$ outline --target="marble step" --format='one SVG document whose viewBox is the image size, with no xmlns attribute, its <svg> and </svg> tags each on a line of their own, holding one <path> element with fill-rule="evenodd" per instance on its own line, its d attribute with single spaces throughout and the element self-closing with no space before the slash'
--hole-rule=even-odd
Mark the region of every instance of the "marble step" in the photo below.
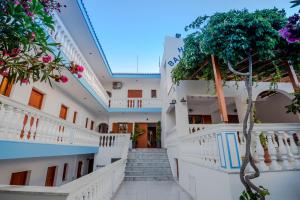
<svg viewBox="0 0 300 200">
<path fill-rule="evenodd" d="M 157 177 L 149 176 L 125 176 L 124 180 L 127 181 L 172 181 L 175 179 L 171 176 L 161 176 Z"/>
<path fill-rule="evenodd" d="M 163 158 L 159 159 L 161 158 L 146 159 L 132 159 L 130 158 L 126 160 L 128 161 L 126 162 L 131 163 L 133 162 L 138 163 L 159 163 L 168 162 L 170 161 L 166 158 Z"/>
<path fill-rule="evenodd" d="M 151 176 L 155 177 L 166 176 L 172 176 L 172 172 L 168 171 L 162 172 L 164 171 L 126 171 L 125 174 L 125 176 Z"/>
<path fill-rule="evenodd" d="M 140 162 L 141 163 L 133 162 L 129 163 L 128 161 L 127 166 L 130 167 L 170 167 L 169 162 L 165 161 L 167 162 L 161 162 L 158 164 L 159 163 L 146 162 L 148 163 Z"/>
</svg>

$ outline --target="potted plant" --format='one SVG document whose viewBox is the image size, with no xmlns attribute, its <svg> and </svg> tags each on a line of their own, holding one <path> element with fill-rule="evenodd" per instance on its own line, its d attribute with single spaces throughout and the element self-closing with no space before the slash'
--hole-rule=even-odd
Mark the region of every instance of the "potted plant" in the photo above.
<svg viewBox="0 0 300 200">
<path fill-rule="evenodd" d="M 138 124 L 135 124 L 134 129 L 134 131 L 132 135 L 131 136 L 132 144 L 132 148 L 136 148 L 137 144 L 138 140 L 137 142 L 139 136 L 145 133 L 139 128 Z"/>
</svg>

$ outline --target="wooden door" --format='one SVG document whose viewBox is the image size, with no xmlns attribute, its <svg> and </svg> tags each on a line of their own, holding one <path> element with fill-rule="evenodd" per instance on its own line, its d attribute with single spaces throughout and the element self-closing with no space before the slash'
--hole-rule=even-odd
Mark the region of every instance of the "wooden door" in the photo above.
<svg viewBox="0 0 300 200">
<path fill-rule="evenodd" d="M 239 123 L 239 120 L 238 115 L 228 115 L 228 123 Z"/>
<path fill-rule="evenodd" d="M 49 186 L 50 187 L 54 186 L 55 175 L 56 171 L 56 166 L 51 166 L 53 167 L 48 167 L 46 179 L 45 184 L 45 186 Z"/>
<path fill-rule="evenodd" d="M 90 159 L 88 165 L 88 173 L 92 173 L 93 172 L 94 160 L 95 159 Z"/>
<path fill-rule="evenodd" d="M 26 185 L 27 179 L 28 171 L 24 171 L 20 172 L 12 173 L 10 181 L 10 185 Z"/>
<path fill-rule="evenodd" d="M 28 105 L 33 107 L 37 109 L 41 109 L 43 101 L 44 95 L 40 92 L 35 89 L 32 89 L 31 94 L 30 96 Z"/>
<path fill-rule="evenodd" d="M 83 165 L 82 161 L 79 161 L 78 163 L 77 174 L 77 178 L 80 178 L 82 175 L 82 165 Z"/>
<path fill-rule="evenodd" d="M 118 133 L 119 131 L 119 124 L 117 123 L 113 123 L 112 126 L 112 132 L 114 133 Z"/>
<path fill-rule="evenodd" d="M 147 131 L 148 127 L 148 124 L 146 123 L 138 123 L 138 126 L 140 130 L 143 134 L 138 137 L 137 142 L 137 148 L 147 148 L 148 140 L 147 135 L 148 135 Z"/>
<path fill-rule="evenodd" d="M 131 133 L 133 132 L 133 123 L 128 123 L 128 131 L 126 132 Z"/>
<path fill-rule="evenodd" d="M 64 105 L 61 105 L 59 117 L 62 119 L 66 120 L 67 119 L 68 107 Z"/>
<path fill-rule="evenodd" d="M 202 118 L 203 124 L 212 124 L 212 120 L 211 115 L 203 115 Z"/>
</svg>

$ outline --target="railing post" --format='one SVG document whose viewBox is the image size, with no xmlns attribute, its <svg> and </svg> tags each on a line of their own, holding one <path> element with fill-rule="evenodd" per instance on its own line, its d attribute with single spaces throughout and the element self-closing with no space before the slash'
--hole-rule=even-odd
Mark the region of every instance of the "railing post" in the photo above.
<svg viewBox="0 0 300 200">
<path fill-rule="evenodd" d="M 271 159 L 272 163 L 271 161 L 270 168 L 272 170 L 279 170 L 280 168 L 280 167 L 277 161 L 277 154 L 273 141 L 274 132 L 272 131 L 267 131 L 266 134 L 267 134 L 268 148 L 268 149 Z"/>
<path fill-rule="evenodd" d="M 286 149 L 289 149 L 289 145 L 288 144 L 286 139 L 285 141 L 285 135 L 284 137 L 285 132 L 283 131 L 278 131 L 278 139 L 279 145 L 278 150 L 280 159 L 282 160 L 282 169 L 291 169 L 291 168 L 288 161 L 288 150 Z"/>
<path fill-rule="evenodd" d="M 266 164 L 264 160 L 264 150 L 260 140 L 260 136 L 261 132 L 256 132 L 255 134 L 256 144 L 256 148 L 258 160 L 258 166 L 259 170 L 264 171 L 268 171 L 269 169 L 269 168 Z"/>
<path fill-rule="evenodd" d="M 293 131 L 289 131 L 291 132 L 286 133 L 287 140 L 288 138 L 290 142 L 290 147 L 289 158 L 292 160 L 293 159 L 295 163 L 295 168 L 300 169 L 300 156 L 298 148 L 295 142 L 294 136 L 295 132 Z"/>
</svg>

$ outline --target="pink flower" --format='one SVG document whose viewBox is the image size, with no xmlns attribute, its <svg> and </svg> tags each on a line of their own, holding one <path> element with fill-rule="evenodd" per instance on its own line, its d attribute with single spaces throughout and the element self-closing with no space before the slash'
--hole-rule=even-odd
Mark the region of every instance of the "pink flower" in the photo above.
<svg viewBox="0 0 300 200">
<path fill-rule="evenodd" d="M 4 65 L 5 63 L 5 61 L 0 60 L 0 65 Z"/>
<path fill-rule="evenodd" d="M 7 77 L 9 74 L 9 70 L 7 69 L 5 70 L 0 73 L 0 74 L 5 77 Z"/>
<path fill-rule="evenodd" d="M 78 78 L 82 78 L 82 74 L 79 73 L 77 74 Z"/>
<path fill-rule="evenodd" d="M 33 32 L 32 31 L 30 38 L 31 36 L 30 41 L 34 41 L 36 37 L 36 34 Z"/>
<path fill-rule="evenodd" d="M 50 55 L 49 55 L 42 57 L 43 62 L 45 63 L 49 63 L 51 60 L 52 59 Z"/>
<path fill-rule="evenodd" d="M 18 6 L 20 4 L 19 0 L 16 0 L 14 3 L 15 6 Z"/>
<path fill-rule="evenodd" d="M 15 57 L 22 51 L 18 48 L 13 48 L 10 54 L 8 55 L 11 57 Z"/>
<path fill-rule="evenodd" d="M 77 71 L 82 72 L 84 71 L 84 67 L 79 65 L 77 65 Z"/>
<path fill-rule="evenodd" d="M 24 84 L 28 84 L 29 83 L 29 79 L 21 79 L 21 83 Z"/>
<path fill-rule="evenodd" d="M 64 83 L 68 82 L 68 78 L 66 76 L 62 75 L 60 77 L 60 81 Z"/>
</svg>

